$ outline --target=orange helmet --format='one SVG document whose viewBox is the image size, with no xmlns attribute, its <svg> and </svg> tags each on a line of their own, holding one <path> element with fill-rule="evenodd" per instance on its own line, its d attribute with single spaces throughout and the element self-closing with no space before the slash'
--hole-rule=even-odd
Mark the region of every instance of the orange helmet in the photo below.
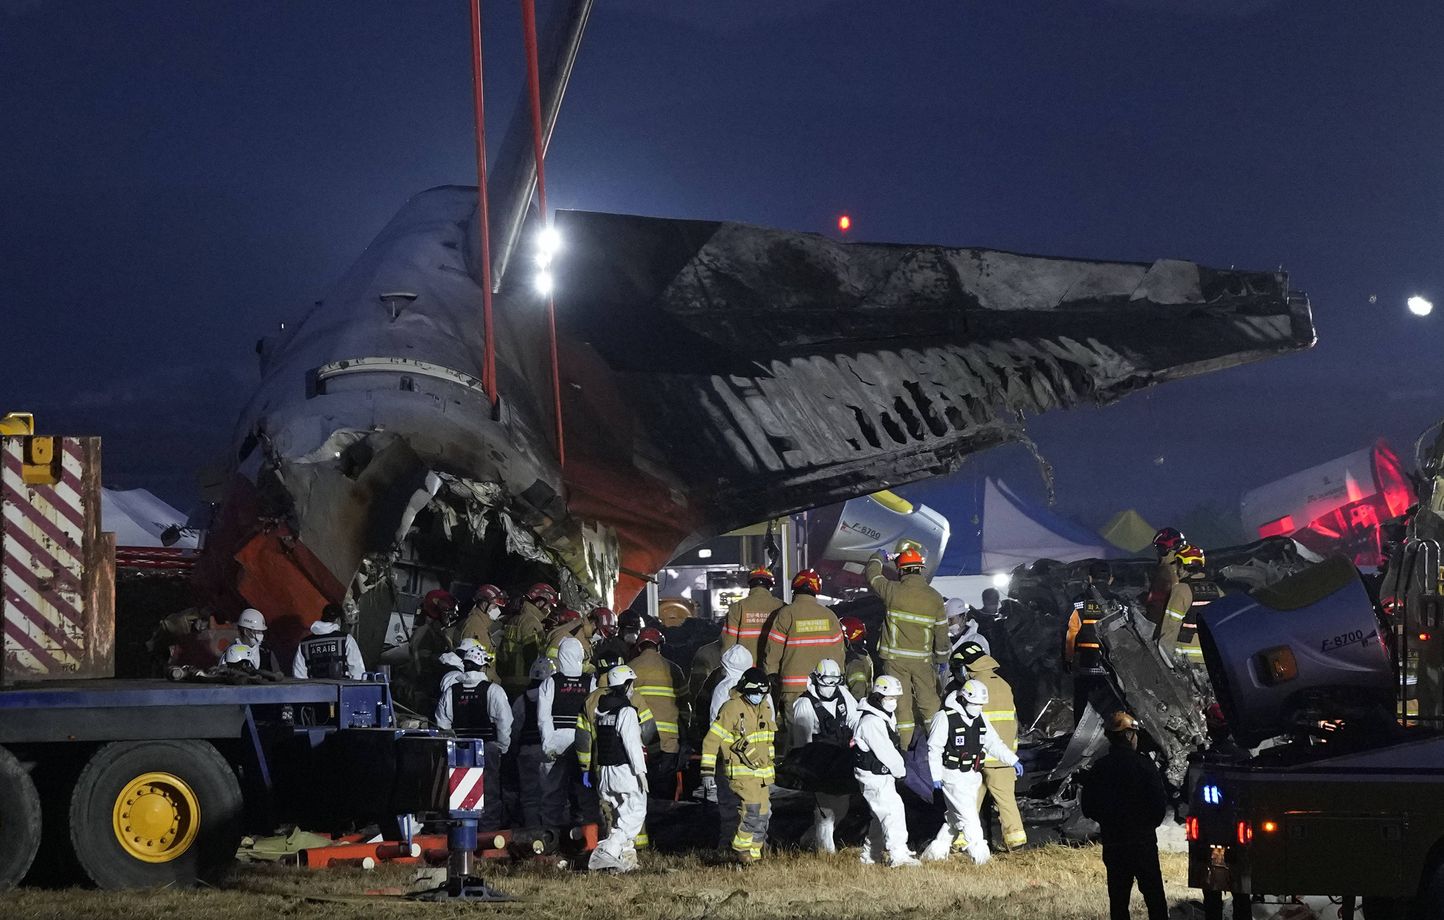
<svg viewBox="0 0 1444 920">
<path fill-rule="evenodd" d="M 855 643 L 866 639 L 866 627 L 861 619 L 854 617 L 849 616 L 840 618 L 839 622 L 842 628 L 845 641 L 849 643 Z"/>
<path fill-rule="evenodd" d="M 897 556 L 897 566 L 899 570 L 915 567 L 920 568 L 925 566 L 925 560 L 921 552 L 916 547 L 908 547 Z"/>
<path fill-rule="evenodd" d="M 804 569 L 796 574 L 791 583 L 792 591 L 800 591 L 817 595 L 821 590 L 821 576 L 813 569 Z"/>
<path fill-rule="evenodd" d="M 1202 550 L 1191 544 L 1185 543 L 1174 549 L 1174 558 L 1177 563 L 1186 570 L 1201 571 L 1205 564 L 1205 555 Z"/>
<path fill-rule="evenodd" d="M 748 579 L 748 586 L 754 586 L 760 584 L 764 585 L 769 588 L 775 586 L 775 577 L 767 567 L 759 566 L 749 572 Z"/>
</svg>

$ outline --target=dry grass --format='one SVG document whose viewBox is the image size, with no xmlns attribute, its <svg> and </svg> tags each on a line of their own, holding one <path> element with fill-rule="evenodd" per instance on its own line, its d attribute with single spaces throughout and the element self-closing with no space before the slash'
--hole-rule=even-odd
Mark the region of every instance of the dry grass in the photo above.
<svg viewBox="0 0 1444 920">
<path fill-rule="evenodd" d="M 644 854 L 641 871 L 621 876 L 595 876 L 528 865 L 485 867 L 490 882 L 519 900 L 501 905 L 416 904 L 389 897 L 366 896 L 368 891 L 408 885 L 411 873 L 403 868 L 314 872 L 266 867 L 241 868 L 225 890 L 124 892 L 17 890 L 0 895 L 5 920 L 257 920 L 275 917 L 340 918 L 447 918 L 484 915 L 534 920 L 726 920 L 813 918 L 820 920 L 896 920 L 900 917 L 977 917 L 989 920 L 1033 920 L 1037 918 L 1101 918 L 1108 914 L 1099 850 L 1051 847 L 997 857 L 983 868 L 956 860 L 903 871 L 858 865 L 855 850 L 832 857 L 784 854 L 747 869 L 705 864 L 697 859 Z M 1163 854 L 1163 867 L 1171 901 L 1198 896 L 1184 887 L 1185 857 Z M 1134 895 L 1135 916 L 1143 916 L 1142 904 Z"/>
</svg>

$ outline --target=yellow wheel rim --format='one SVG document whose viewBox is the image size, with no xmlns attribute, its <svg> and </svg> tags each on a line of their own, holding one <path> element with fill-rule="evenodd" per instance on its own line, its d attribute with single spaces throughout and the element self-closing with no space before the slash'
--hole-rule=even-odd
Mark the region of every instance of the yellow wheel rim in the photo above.
<svg viewBox="0 0 1444 920">
<path fill-rule="evenodd" d="M 197 834 L 200 817 L 198 801 L 192 789 L 176 775 L 162 772 L 153 772 L 138 776 L 127 784 L 117 797 L 113 811 L 113 830 L 123 850 L 132 857 L 147 863 L 164 863 L 178 858 L 192 846 Z"/>
</svg>

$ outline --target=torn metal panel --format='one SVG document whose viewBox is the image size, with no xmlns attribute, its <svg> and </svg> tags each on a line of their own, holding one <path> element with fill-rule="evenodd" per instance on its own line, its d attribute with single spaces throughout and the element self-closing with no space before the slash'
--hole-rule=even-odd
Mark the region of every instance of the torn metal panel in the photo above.
<svg viewBox="0 0 1444 920">
<path fill-rule="evenodd" d="M 1220 271 L 1185 262 L 1115 263 L 1046 258 L 971 248 L 843 243 L 812 235 L 726 223 L 565 212 L 556 220 L 566 241 L 555 270 L 562 399 L 569 463 L 561 470 L 552 441 L 545 313 L 525 283 L 510 285 L 496 298 L 499 412 L 481 389 L 480 291 L 473 273 L 475 189 L 446 187 L 416 195 L 305 320 L 261 344 L 263 379 L 237 427 L 237 464 L 252 480 L 281 486 L 255 503 L 253 515 L 290 520 L 342 584 L 402 525 L 427 471 L 496 488 L 512 552 L 546 552 L 581 597 L 625 602 L 678 550 L 742 525 L 955 470 L 968 454 L 1023 437 L 1022 418 L 1049 409 L 1109 401 L 1158 382 L 1308 347 L 1314 340 L 1308 305 L 1281 273 Z M 370 451 L 358 479 L 348 462 Z"/>
</svg>

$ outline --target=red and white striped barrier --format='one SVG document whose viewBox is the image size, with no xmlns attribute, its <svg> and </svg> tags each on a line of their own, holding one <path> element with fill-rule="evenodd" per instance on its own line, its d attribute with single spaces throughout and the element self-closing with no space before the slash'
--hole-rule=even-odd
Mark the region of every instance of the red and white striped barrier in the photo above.
<svg viewBox="0 0 1444 920">
<path fill-rule="evenodd" d="M 481 809 L 484 795 L 483 767 L 452 767 L 449 771 L 449 808 L 451 812 L 477 811 Z"/>
<path fill-rule="evenodd" d="M 48 483 L 25 482 L 28 437 L 0 437 L 0 586 L 3 590 L 3 654 L 0 675 L 5 681 L 36 678 L 109 676 L 113 639 L 113 560 L 99 528 L 99 440 L 95 438 L 49 438 L 55 457 L 48 467 L 55 481 Z M 36 462 L 30 469 L 47 469 Z"/>
</svg>

